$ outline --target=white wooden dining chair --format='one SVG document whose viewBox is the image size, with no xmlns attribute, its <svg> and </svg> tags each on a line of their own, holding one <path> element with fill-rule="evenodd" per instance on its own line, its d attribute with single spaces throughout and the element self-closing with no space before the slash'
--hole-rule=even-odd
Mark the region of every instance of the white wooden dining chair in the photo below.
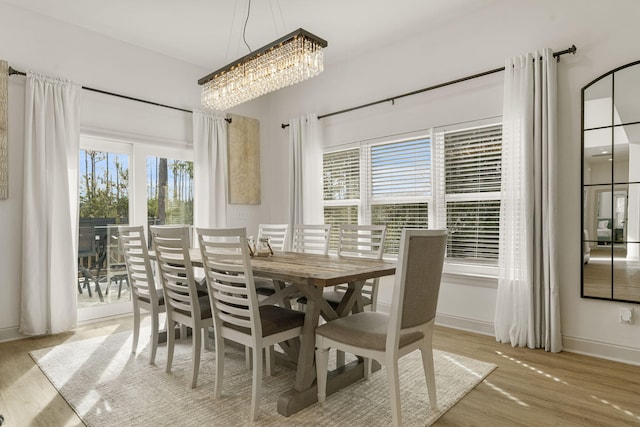
<svg viewBox="0 0 640 427">
<path fill-rule="evenodd" d="M 218 399 L 222 393 L 224 370 L 224 359 L 225 339 L 241 344 L 253 350 L 253 379 L 250 420 L 254 421 L 258 418 L 262 384 L 262 358 L 263 350 L 281 342 L 301 336 L 305 315 L 301 312 L 273 305 L 259 305 L 255 288 L 245 229 L 205 229 L 197 228 L 197 233 L 214 320 L 216 361 L 216 374 L 214 396 Z"/>
<path fill-rule="evenodd" d="M 268 238 L 271 246 L 274 252 L 285 252 L 288 248 L 289 224 L 259 224 L 258 231 L 258 239 L 256 243 L 262 238 Z M 276 291 L 273 281 L 271 279 L 256 277 L 255 280 L 255 284 L 258 294 L 264 297 L 272 296 Z M 285 303 L 288 309 L 290 307 L 288 299 Z"/>
<path fill-rule="evenodd" d="M 294 252 L 307 253 L 311 253 L 327 255 L 329 246 L 329 240 L 331 229 L 331 224 L 320 224 L 316 225 L 304 224 L 295 224 L 293 234 L 292 249 Z"/>
<path fill-rule="evenodd" d="M 343 224 L 339 226 L 339 233 L 338 254 L 340 257 L 353 258 L 359 258 L 382 259 L 386 234 L 386 225 L 365 225 Z M 363 306 L 365 307 L 369 306 L 373 312 L 376 310 L 379 278 L 366 281 L 362 288 Z M 343 285 L 337 285 L 330 289 L 324 291 L 323 296 L 334 309 L 338 307 L 349 285 L 345 284 Z M 306 305 L 306 298 L 302 297 L 297 300 L 298 304 L 302 305 Z"/>
<path fill-rule="evenodd" d="M 343 224 L 340 225 L 339 234 L 338 254 L 340 257 L 355 258 L 359 258 L 382 259 L 386 235 L 386 225 L 365 225 Z M 371 311 L 376 311 L 378 291 L 379 278 L 366 281 L 362 288 L 363 306 L 370 306 Z M 325 292 L 324 297 L 332 306 L 337 307 L 347 289 L 347 285 L 336 285 L 333 290 Z"/>
<path fill-rule="evenodd" d="M 289 249 L 288 241 L 289 233 L 289 224 L 259 224 L 258 231 L 258 242 L 260 238 L 269 238 L 271 247 L 275 251 L 282 252 Z"/>
<path fill-rule="evenodd" d="M 445 230 L 404 230 L 402 232 L 390 314 L 375 312 L 362 312 L 330 321 L 316 329 L 316 360 L 318 395 L 319 403 L 325 402 L 326 398 L 328 355 L 329 348 L 336 348 L 365 358 L 364 375 L 367 380 L 371 371 L 371 358 L 386 366 L 393 425 L 398 426 L 402 424 L 398 370 L 399 358 L 420 349 L 422 358 L 431 408 L 437 411 L 437 403 L 432 345 L 432 337 L 445 252 L 447 234 Z"/>
<path fill-rule="evenodd" d="M 152 226 L 151 231 L 156 253 L 165 300 L 168 324 L 171 331 L 176 323 L 192 328 L 192 372 L 190 388 L 194 388 L 197 383 L 200 361 L 202 340 L 204 339 L 206 348 L 209 348 L 208 341 L 207 328 L 213 325 L 211 309 L 206 291 L 198 290 L 189 253 L 190 240 L 188 227 L 158 227 Z M 167 358 L 166 373 L 171 372 L 175 341 L 175 333 L 167 333 Z"/>
<path fill-rule="evenodd" d="M 148 252 L 143 226 L 119 226 L 117 231 L 126 269 L 132 295 L 134 327 L 133 332 L 132 353 L 136 352 L 139 339 L 142 309 L 148 311 L 151 317 L 151 348 L 149 364 L 154 363 L 158 345 L 159 331 L 159 314 L 166 311 L 164 296 L 162 288 L 157 288 Z"/>
</svg>

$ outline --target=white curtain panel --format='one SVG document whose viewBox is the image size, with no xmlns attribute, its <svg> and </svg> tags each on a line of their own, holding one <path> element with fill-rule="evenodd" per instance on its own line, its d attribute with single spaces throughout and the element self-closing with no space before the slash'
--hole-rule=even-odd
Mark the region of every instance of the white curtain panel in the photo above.
<svg viewBox="0 0 640 427">
<path fill-rule="evenodd" d="M 289 149 L 290 215 L 290 228 L 295 224 L 320 224 L 324 223 L 323 204 L 322 160 L 323 154 L 321 128 L 316 114 L 309 114 L 289 120 L 289 139 L 290 145 Z"/>
<path fill-rule="evenodd" d="M 19 328 L 21 333 L 28 335 L 52 334 L 75 328 L 77 323 L 77 301 L 76 296 L 77 266 L 78 180 L 79 145 L 79 108 L 81 87 L 70 82 L 27 72 L 25 96 L 24 172 L 23 213 L 22 288 L 20 323 Z"/>
<path fill-rule="evenodd" d="M 532 53 L 507 59 L 505 70 L 503 117 L 503 138 L 499 273 L 495 318 L 495 338 L 500 342 L 557 352 L 562 350 L 557 261 L 557 172 L 557 110 L 556 61 L 550 48 Z"/>
<path fill-rule="evenodd" d="M 195 109 L 193 113 L 194 178 L 194 225 L 198 227 L 205 227 L 221 228 L 226 227 L 227 221 L 227 123 L 223 117 L 208 111 Z"/>
</svg>

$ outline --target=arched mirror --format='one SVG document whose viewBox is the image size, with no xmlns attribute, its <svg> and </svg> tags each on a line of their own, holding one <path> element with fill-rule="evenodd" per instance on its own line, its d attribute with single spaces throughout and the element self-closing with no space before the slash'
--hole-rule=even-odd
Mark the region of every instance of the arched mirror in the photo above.
<svg viewBox="0 0 640 427">
<path fill-rule="evenodd" d="M 613 70 L 597 78 L 582 89 L 582 242 L 582 297 L 640 303 L 640 60 Z"/>
</svg>

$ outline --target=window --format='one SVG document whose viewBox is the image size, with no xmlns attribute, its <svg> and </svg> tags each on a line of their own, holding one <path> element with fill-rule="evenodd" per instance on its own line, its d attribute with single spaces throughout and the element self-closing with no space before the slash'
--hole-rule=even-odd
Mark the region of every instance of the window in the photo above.
<svg viewBox="0 0 640 427">
<path fill-rule="evenodd" d="M 324 153 L 324 221 L 333 225 L 331 249 L 337 249 L 337 230 L 340 223 L 387 224 L 386 254 L 398 254 L 401 229 L 406 228 L 448 228 L 447 259 L 468 263 L 495 264 L 498 256 L 500 201 L 501 153 L 501 126 L 494 121 L 490 124 L 480 123 L 453 128 L 435 128 L 425 135 L 409 139 L 362 144 L 357 148 Z"/>
<path fill-rule="evenodd" d="M 447 250 L 447 258 L 477 262 L 494 262 L 498 259 L 500 203 L 501 155 L 501 125 L 491 125 L 439 133 L 438 140 L 443 142 L 444 160 L 444 200 L 446 207 L 446 227 L 449 231 Z"/>
<path fill-rule="evenodd" d="M 370 147 L 371 189 L 371 223 L 377 225 L 387 225 L 387 233 L 385 241 L 385 253 L 398 253 L 400 236 L 402 228 L 428 228 L 428 204 L 431 194 L 431 142 L 430 138 L 417 139 L 384 144 L 374 145 Z"/>
<path fill-rule="evenodd" d="M 323 183 L 324 213 L 325 223 L 332 225 L 330 240 L 330 249 L 337 250 L 339 224 L 358 224 L 358 219 L 360 196 L 360 149 L 351 149 L 324 154 L 323 160 Z"/>
</svg>

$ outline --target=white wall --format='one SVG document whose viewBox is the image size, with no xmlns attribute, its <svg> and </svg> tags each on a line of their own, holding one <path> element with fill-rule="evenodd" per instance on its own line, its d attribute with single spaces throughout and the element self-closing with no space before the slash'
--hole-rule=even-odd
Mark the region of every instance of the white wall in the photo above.
<svg viewBox="0 0 640 427">
<path fill-rule="evenodd" d="M 561 50 L 575 43 L 579 50 L 576 56 L 564 56 L 559 66 L 559 119 L 560 205 L 559 257 L 564 344 L 567 349 L 638 363 L 640 356 L 640 321 L 630 325 L 618 323 L 618 308 L 621 304 L 580 298 L 580 87 L 611 69 L 638 59 L 637 39 L 640 31 L 635 21 L 640 9 L 638 1 L 587 2 L 580 0 L 498 0 L 481 10 L 472 9 L 452 22 L 425 22 L 422 35 L 359 56 L 356 51 L 350 60 L 332 60 L 330 39 L 326 54 L 327 63 L 323 75 L 237 108 L 237 113 L 260 119 L 262 144 L 262 205 L 229 207 L 230 224 L 255 228 L 260 221 L 285 222 L 288 214 L 287 132 L 279 127 L 292 117 L 311 112 L 328 113 L 502 66 L 506 57 L 545 47 Z M 63 76 L 82 84 L 190 109 L 198 103 L 196 80 L 208 71 L 33 16 L 0 3 L 0 56 L 16 68 Z M 322 120 L 327 143 L 332 145 L 502 114 L 502 73 L 475 80 L 350 113 Z M 3 238 L 0 256 L 2 297 L 0 301 L 0 337 L 17 326 L 19 301 L 22 164 L 22 110 L 24 83 L 19 76 L 10 78 L 9 144 L 10 156 L 10 200 L 0 202 L 0 234 Z M 84 96 L 82 126 L 120 130 L 174 140 L 190 140 L 190 116 L 104 97 Z M 495 280 L 446 276 L 441 292 L 438 321 L 491 334 L 495 305 Z"/>
<path fill-rule="evenodd" d="M 331 39 L 325 53 L 327 62 L 323 74 L 307 82 L 282 90 L 270 98 L 272 105 L 271 141 L 279 147 L 286 145 L 287 132 L 279 128 L 291 117 L 310 112 L 324 114 L 389 97 L 502 66 L 507 57 L 546 47 L 561 51 L 574 43 L 578 48 L 577 55 L 564 55 L 558 67 L 559 101 L 559 164 L 563 166 L 559 177 L 560 229 L 558 234 L 563 337 L 565 349 L 638 363 L 640 359 L 640 320 L 630 325 L 618 323 L 618 308 L 624 304 L 580 298 L 580 214 L 580 99 L 582 87 L 608 70 L 638 59 L 637 41 L 640 31 L 634 21 L 640 11 L 640 3 L 633 0 L 598 2 L 542 0 L 537 2 L 510 0 L 495 2 L 487 8 L 469 11 L 468 15 L 458 16 L 455 22 L 425 22 L 423 35 L 358 57 L 357 51 L 349 61 L 331 63 Z M 503 73 L 500 73 L 399 100 L 393 105 L 387 103 L 321 120 L 328 146 L 502 114 Z M 438 322 L 492 334 L 495 305 L 495 280 L 446 276 L 441 291 L 438 313 Z M 277 180 L 286 180 L 286 170 L 277 170 Z"/>
</svg>

